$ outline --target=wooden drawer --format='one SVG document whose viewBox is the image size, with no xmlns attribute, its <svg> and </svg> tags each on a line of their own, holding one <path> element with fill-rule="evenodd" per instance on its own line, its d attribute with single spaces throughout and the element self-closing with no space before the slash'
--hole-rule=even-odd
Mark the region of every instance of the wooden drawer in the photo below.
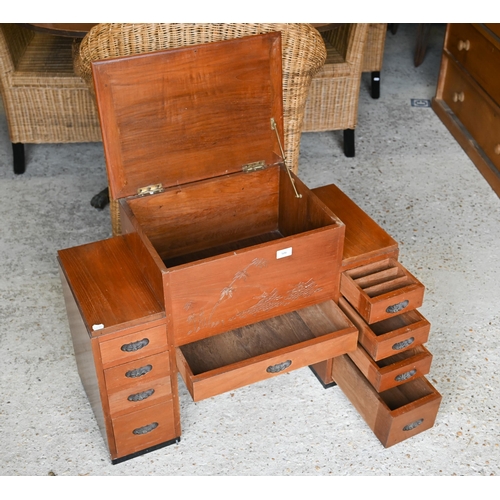
<svg viewBox="0 0 500 500">
<path fill-rule="evenodd" d="M 374 361 L 359 343 L 358 348 L 354 351 L 348 354 L 351 359 L 364 376 L 370 382 L 377 392 L 381 392 L 422 376 L 428 373 L 430 369 L 432 358 L 432 354 L 423 346 L 417 346 L 379 361 Z"/>
<path fill-rule="evenodd" d="M 493 44 L 486 38 L 472 24 L 450 23 L 449 30 L 446 39 L 445 49 L 449 51 L 455 58 L 470 74 L 496 103 L 500 105 L 500 38 L 498 47 Z"/>
<path fill-rule="evenodd" d="M 177 348 L 177 366 L 194 400 L 197 401 L 296 369 L 328 359 L 356 349 L 358 332 L 354 326 L 332 300 L 277 317 Z"/>
<path fill-rule="evenodd" d="M 443 88 L 442 99 L 447 103 L 451 110 L 497 169 L 500 169 L 500 107 L 494 104 L 481 88 L 463 72 L 450 58 L 449 60 Z"/>
<path fill-rule="evenodd" d="M 144 383 L 152 382 L 162 378 L 170 376 L 169 353 L 167 352 L 143 358 L 120 365 L 104 370 L 104 374 L 107 391 L 109 396 L 115 392 L 127 389 L 135 390 L 136 386 L 142 385 Z"/>
<path fill-rule="evenodd" d="M 424 376 L 391 389 L 378 393 L 363 375 L 348 356 L 344 355 L 333 359 L 333 378 L 384 446 L 389 447 L 431 428 L 434 424 L 442 397 Z"/>
<path fill-rule="evenodd" d="M 106 340 L 106 337 L 101 340 L 99 344 L 103 367 L 107 368 L 121 364 L 164 351 L 168 349 L 165 323 L 161 325 L 126 335 L 121 336 L 112 340 Z"/>
<path fill-rule="evenodd" d="M 170 400 L 158 405 L 122 416 L 113 419 L 112 423 L 116 447 L 116 456 L 111 457 L 114 459 L 127 456 L 134 453 L 147 451 L 148 448 L 162 444 L 177 438 L 174 422 L 174 413 L 173 402 Z"/>
<path fill-rule="evenodd" d="M 165 401 L 172 398 L 172 389 L 170 376 L 140 382 L 131 387 L 116 391 L 112 391 L 108 398 L 109 404 L 109 409 L 111 417 L 115 417 L 136 411 Z"/>
<path fill-rule="evenodd" d="M 424 343 L 428 340 L 430 329 L 430 323 L 416 310 L 409 311 L 385 320 L 368 325 L 345 299 L 341 298 L 339 302 L 340 307 L 359 330 L 359 342 L 371 357 L 376 361 L 389 357 L 415 347 Z"/>
<path fill-rule="evenodd" d="M 342 294 L 364 319 L 369 324 L 373 323 L 422 306 L 424 291 L 424 286 L 396 260 L 388 258 L 363 266 L 342 272 L 340 289 Z"/>
</svg>

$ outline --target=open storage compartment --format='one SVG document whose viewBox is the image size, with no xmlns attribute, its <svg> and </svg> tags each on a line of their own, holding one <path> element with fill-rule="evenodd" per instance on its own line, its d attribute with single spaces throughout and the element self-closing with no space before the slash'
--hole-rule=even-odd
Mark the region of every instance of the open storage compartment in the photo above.
<svg viewBox="0 0 500 500">
<path fill-rule="evenodd" d="M 207 338 L 177 348 L 177 366 L 195 402 L 196 401 L 247 385 L 267 378 L 349 352 L 356 348 L 358 331 L 332 300 L 283 315 Z"/>
</svg>

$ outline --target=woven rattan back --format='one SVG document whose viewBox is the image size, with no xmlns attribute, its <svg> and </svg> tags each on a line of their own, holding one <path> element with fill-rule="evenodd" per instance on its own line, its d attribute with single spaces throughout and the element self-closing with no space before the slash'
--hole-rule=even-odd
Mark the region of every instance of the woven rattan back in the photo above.
<svg viewBox="0 0 500 500">
<path fill-rule="evenodd" d="M 282 37 L 283 106 L 284 120 L 285 152 L 288 166 L 297 173 L 301 130 L 307 94 L 312 77 L 324 63 L 326 56 L 323 40 L 317 31 L 311 26 L 307 24 L 273 23 L 174 23 L 126 24 L 115 23 L 96 25 L 86 36 L 81 43 L 79 56 L 75 62 L 76 70 L 92 89 L 91 63 L 96 60 L 151 52 L 159 50 L 219 41 L 276 31 L 281 31 Z M 115 201 L 111 199 L 111 209 L 113 234 L 120 234 L 120 225 Z"/>
</svg>

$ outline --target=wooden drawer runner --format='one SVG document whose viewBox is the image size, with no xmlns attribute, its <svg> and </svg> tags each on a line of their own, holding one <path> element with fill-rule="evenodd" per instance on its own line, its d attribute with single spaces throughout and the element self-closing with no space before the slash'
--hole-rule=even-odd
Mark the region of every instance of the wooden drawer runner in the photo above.
<svg viewBox="0 0 500 500">
<path fill-rule="evenodd" d="M 339 301 L 340 307 L 359 330 L 359 342 L 371 357 L 376 361 L 383 359 L 425 343 L 428 339 L 430 331 L 430 324 L 422 315 L 419 311 L 415 310 L 409 311 L 381 321 L 368 325 L 347 301 L 343 297 Z"/>
<path fill-rule="evenodd" d="M 348 354 L 357 367 L 366 378 L 370 382 L 377 392 L 381 392 L 427 374 L 430 369 L 432 358 L 432 354 L 423 346 L 418 346 L 379 361 L 374 361 L 359 343 L 358 348 L 354 351 Z"/>
<path fill-rule="evenodd" d="M 341 276 L 341 293 L 365 320 L 369 324 L 373 323 L 422 306 L 424 291 L 424 286 L 395 259 L 384 259 L 379 261 L 343 272 Z"/>
<path fill-rule="evenodd" d="M 494 103 L 484 92 L 481 88 L 462 71 L 458 67 L 452 58 L 448 58 L 448 65 L 442 93 L 442 98 L 496 168 L 500 170 L 500 139 L 499 135 L 500 125 L 500 106 Z"/>
<path fill-rule="evenodd" d="M 498 68 L 500 68 L 500 48 L 494 45 L 470 24 L 462 23 L 450 23 L 448 30 L 445 49 L 449 51 L 457 61 L 461 64 L 491 97 L 496 103 L 500 103 L 500 80 L 498 77 Z"/>
<path fill-rule="evenodd" d="M 121 336 L 112 340 L 102 341 L 99 343 L 103 367 L 107 368 L 121 364 L 164 351 L 168 349 L 165 323 L 153 328 L 146 329 L 130 334 Z"/>
<path fill-rule="evenodd" d="M 167 350 L 167 352 L 143 358 L 111 368 L 104 370 L 106 387 L 109 395 L 120 390 L 129 389 L 135 391 L 135 387 L 148 382 L 152 382 L 170 375 L 169 355 Z"/>
<path fill-rule="evenodd" d="M 358 331 L 336 304 L 332 300 L 251 325 L 230 331 L 223 334 L 177 348 L 177 362 L 178 368 L 194 400 L 197 401 L 296 369 L 340 355 L 356 349 Z"/>
<path fill-rule="evenodd" d="M 442 397 L 424 376 L 391 389 L 378 393 L 354 364 L 347 354 L 338 357 L 333 360 L 333 378 L 384 446 L 389 447 L 431 428 L 434 424 Z"/>
<path fill-rule="evenodd" d="M 116 446 L 117 456 L 112 458 L 114 459 L 143 451 L 148 448 L 177 438 L 174 422 L 174 410 L 172 400 L 160 404 L 152 406 L 148 408 L 112 419 L 112 424 Z"/>
</svg>

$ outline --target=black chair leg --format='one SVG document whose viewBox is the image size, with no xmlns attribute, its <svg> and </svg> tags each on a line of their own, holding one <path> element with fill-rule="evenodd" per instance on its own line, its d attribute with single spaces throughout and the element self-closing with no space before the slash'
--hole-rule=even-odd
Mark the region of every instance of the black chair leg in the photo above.
<svg viewBox="0 0 500 500">
<path fill-rule="evenodd" d="M 375 71 L 371 72 L 371 97 L 374 99 L 378 99 L 380 96 L 380 72 L 378 71 Z"/>
<path fill-rule="evenodd" d="M 346 157 L 354 157 L 355 155 L 355 138 L 354 129 L 346 129 L 343 131 L 344 143 L 344 153 Z"/>
<path fill-rule="evenodd" d="M 25 158 L 24 143 L 12 143 L 13 155 L 13 168 L 15 174 L 23 174 L 25 171 Z"/>
<path fill-rule="evenodd" d="M 91 200 L 91 205 L 95 208 L 99 209 L 103 209 L 109 202 L 109 191 L 107 187 L 94 196 Z"/>
</svg>

